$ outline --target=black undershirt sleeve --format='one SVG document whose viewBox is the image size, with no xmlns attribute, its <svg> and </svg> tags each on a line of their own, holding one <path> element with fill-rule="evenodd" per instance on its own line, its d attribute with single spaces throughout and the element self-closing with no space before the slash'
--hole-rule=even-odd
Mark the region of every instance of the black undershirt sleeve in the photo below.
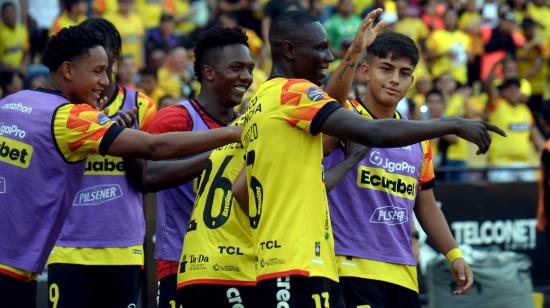
<svg viewBox="0 0 550 308">
<path fill-rule="evenodd" d="M 103 137 L 99 146 L 99 153 L 102 155 L 106 155 L 109 148 L 114 141 L 118 136 L 125 128 L 125 127 L 114 124 L 107 131 Z"/>
<path fill-rule="evenodd" d="M 324 105 L 316 114 L 311 123 L 310 128 L 310 132 L 312 135 L 316 135 L 320 132 L 321 127 L 328 117 L 335 111 L 340 108 L 342 108 L 342 105 L 335 101 L 334 102 L 330 102 Z"/>
</svg>

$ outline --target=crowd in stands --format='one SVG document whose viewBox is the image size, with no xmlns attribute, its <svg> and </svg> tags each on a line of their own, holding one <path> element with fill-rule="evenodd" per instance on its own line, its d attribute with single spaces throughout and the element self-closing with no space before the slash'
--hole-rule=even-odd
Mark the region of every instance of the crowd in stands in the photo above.
<svg viewBox="0 0 550 308">
<path fill-rule="evenodd" d="M 197 32 L 218 23 L 228 26 L 241 26 L 245 30 L 256 65 L 253 75 L 254 81 L 238 110 L 242 110 L 260 83 L 267 79 L 270 69 L 268 34 L 271 21 L 280 13 L 289 10 L 304 10 L 318 17 L 325 26 L 336 61 L 330 67 L 335 68 L 343 56 L 364 16 L 379 6 L 385 10 L 380 19 L 387 24 L 386 31 L 397 31 L 410 36 L 421 50 L 421 58 L 415 73 L 415 84 L 398 109 L 404 116 L 414 119 L 431 119 L 455 116 L 485 119 L 506 130 L 509 138 L 495 138 L 488 156 L 476 157 L 470 144 L 454 136 L 446 136 L 431 143 L 437 170 L 448 170 L 439 175 L 441 180 L 458 181 L 480 179 L 478 174 L 465 172 L 466 168 L 489 167 L 483 175 L 493 181 L 536 180 L 536 171 L 538 153 L 545 141 L 537 118 L 550 95 L 549 76 L 550 6 L 547 0 L 514 0 L 510 1 L 482 0 L 407 0 L 155 0 L 31 0 L 9 1 L 1 0 L 0 40 L 0 84 L 2 97 L 26 88 L 42 87 L 46 81 L 47 69 L 41 65 L 41 55 L 48 38 L 64 27 L 75 25 L 90 17 L 102 17 L 112 22 L 120 32 L 122 40 L 122 58 L 116 72 L 116 82 L 128 88 L 137 88 L 155 100 L 159 109 L 195 95 L 201 90 L 193 70 L 193 40 Z M 350 97 L 362 97 L 366 86 L 359 69 Z"/>
</svg>

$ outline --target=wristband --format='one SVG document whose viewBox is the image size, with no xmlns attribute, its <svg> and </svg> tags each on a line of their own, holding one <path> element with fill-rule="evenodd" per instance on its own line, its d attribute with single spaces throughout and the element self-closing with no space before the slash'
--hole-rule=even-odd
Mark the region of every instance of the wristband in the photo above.
<svg viewBox="0 0 550 308">
<path fill-rule="evenodd" d="M 445 255 L 450 266 L 456 259 L 460 258 L 464 258 L 464 257 L 460 249 L 458 247 L 452 249 Z"/>
</svg>

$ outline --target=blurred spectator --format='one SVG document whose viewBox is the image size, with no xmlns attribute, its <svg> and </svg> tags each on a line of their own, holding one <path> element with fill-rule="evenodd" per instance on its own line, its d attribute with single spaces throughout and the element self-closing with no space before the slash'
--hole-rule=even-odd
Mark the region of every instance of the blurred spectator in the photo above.
<svg viewBox="0 0 550 308">
<path fill-rule="evenodd" d="M 264 16 L 262 20 L 262 37 L 267 46 L 269 45 L 269 41 L 268 36 L 270 26 L 272 21 L 280 14 L 287 11 L 294 10 L 303 10 L 302 6 L 301 6 L 299 1 L 295 0 L 269 0 L 265 6 L 264 11 Z"/>
<path fill-rule="evenodd" d="M 53 23 L 60 13 L 60 0 L 21 0 L 21 6 L 23 19 L 29 30 L 30 44 L 30 62 L 32 63 L 41 61 L 41 55 L 44 49 L 48 39 L 48 34 L 50 29 L 53 25 Z"/>
<path fill-rule="evenodd" d="M 140 90 L 146 95 L 152 99 L 157 105 L 157 109 L 159 109 L 159 102 L 161 98 L 165 95 L 164 91 L 158 86 L 158 81 L 157 74 L 156 70 L 146 68 L 139 71 L 140 81 Z"/>
<path fill-rule="evenodd" d="M 29 58 L 29 36 L 26 27 L 22 24 L 17 22 L 16 9 L 13 2 L 6 2 L 2 4 L 1 9 L 2 20 L 0 23 L 0 64 L 2 69 L 20 70 L 26 74 L 30 59 Z"/>
<path fill-rule="evenodd" d="M 207 25 L 211 14 L 208 1 L 202 0 L 181 0 L 175 2 L 175 13 L 177 26 L 176 27 L 176 31 L 177 35 L 189 38 L 194 31 L 201 29 Z"/>
<path fill-rule="evenodd" d="M 244 31 L 248 37 L 248 41 L 249 47 L 251 53 L 255 58 L 259 54 L 263 45 L 263 42 L 256 32 L 251 29 L 247 28 L 244 26 L 240 26 Z M 220 24 L 226 27 L 235 27 L 239 26 L 239 24 L 236 15 L 229 13 L 221 13 L 218 18 Z"/>
<path fill-rule="evenodd" d="M 107 14 L 103 17 L 112 22 L 118 30 L 121 36 L 122 42 L 122 55 L 131 55 L 134 59 L 138 70 L 144 66 L 144 57 L 143 53 L 144 45 L 144 36 L 145 30 L 143 22 L 141 18 L 134 10 L 134 0 L 118 0 L 118 5 L 119 7 L 117 12 L 113 14 Z"/>
<path fill-rule="evenodd" d="M 136 82 L 137 72 L 138 70 L 134 58 L 130 55 L 126 55 L 121 57 L 121 59 L 118 64 L 118 67 L 116 73 L 116 79 L 118 84 L 123 87 L 130 89 L 138 89 Z"/>
<path fill-rule="evenodd" d="M 167 14 L 163 14 L 160 18 L 160 23 L 158 27 L 153 29 L 149 30 L 147 36 L 145 46 L 147 58 L 149 59 L 150 55 L 153 51 L 157 49 L 164 50 L 169 50 L 177 47 L 178 43 L 178 39 L 174 32 L 175 26 L 176 25 L 174 16 Z"/>
<path fill-rule="evenodd" d="M 445 103 L 445 117 L 470 117 L 470 113 L 467 104 L 467 92 L 464 88 L 460 88 L 451 73 L 445 72 L 435 82 L 435 87 L 441 94 Z M 442 161 L 442 166 L 453 168 L 466 168 L 468 165 L 468 142 L 453 135 L 441 139 L 440 144 L 440 149 L 446 149 L 446 153 L 442 154 L 444 158 Z M 465 178 L 465 172 L 460 170 L 446 172 L 444 179 L 452 182 L 463 181 Z"/>
<path fill-rule="evenodd" d="M 489 155 L 489 166 L 494 167 L 517 168 L 520 170 L 512 170 L 508 169 L 500 170 L 490 170 L 488 174 L 488 180 L 498 182 L 523 181 L 535 181 L 535 173 L 530 170 L 522 170 L 521 169 L 529 166 L 529 154 L 532 147 L 531 138 L 536 138 L 532 134 L 534 121 L 531 113 L 527 106 L 520 101 L 519 82 L 517 79 L 507 79 L 497 89 L 492 84 L 493 76 L 489 76 L 487 82 L 489 97 L 489 101 L 487 106 L 488 120 L 492 123 L 503 129 L 507 134 L 507 138 L 494 138 L 488 153 Z"/>
<path fill-rule="evenodd" d="M 11 70 L 0 71 L 0 88 L 2 92 L 2 98 L 3 98 L 9 95 L 17 92 L 23 90 L 23 76 L 19 72 Z"/>
<path fill-rule="evenodd" d="M 157 71 L 160 88 L 167 94 L 176 99 L 193 97 L 196 91 L 197 90 L 193 87 L 194 77 L 192 68 L 189 64 L 187 52 L 182 46 L 169 51 L 164 62 L 164 65 Z"/>
<path fill-rule="evenodd" d="M 471 60 L 468 61 L 467 68 L 468 83 L 471 87 L 475 81 L 479 81 L 481 61 L 481 56 L 484 51 L 483 40 L 481 36 L 480 29 L 482 22 L 482 17 L 476 7 L 476 0 L 468 0 L 465 5 L 465 9 L 460 16 L 457 28 L 467 34 L 470 39 L 471 53 Z"/>
<path fill-rule="evenodd" d="M 147 0 L 136 0 L 136 11 L 140 16 L 144 26 L 146 30 L 150 30 L 158 27 L 162 21 L 161 16 L 171 10 L 169 3 L 175 1 L 173 0 L 168 1 L 164 0 L 153 0 L 155 1 Z M 167 14 L 171 15 L 175 13 L 175 10 Z"/>
<path fill-rule="evenodd" d="M 424 44 L 429 34 L 429 30 L 425 23 L 419 18 L 415 16 L 411 15 L 408 2 L 403 0 L 400 0 L 396 2 L 397 7 L 397 12 L 398 20 L 394 26 L 394 31 L 402 33 L 408 36 L 416 42 L 420 50 L 424 51 Z"/>
<path fill-rule="evenodd" d="M 432 120 L 440 119 L 444 117 L 445 107 L 445 103 L 441 91 L 433 90 L 426 94 L 427 119 Z M 455 143 L 458 137 L 451 135 L 447 135 L 440 138 L 432 139 L 430 144 L 432 152 L 432 160 L 434 164 L 435 170 L 437 173 L 437 168 L 441 165 L 443 160 L 445 159 L 444 155 L 446 155 L 446 149 L 440 149 L 443 144 Z M 444 179 L 444 174 L 438 174 L 440 179 Z M 440 142 L 441 138 L 445 140 L 445 143 Z"/>
<path fill-rule="evenodd" d="M 165 60 L 166 55 L 166 51 L 163 49 L 156 49 L 151 51 L 147 58 L 146 65 L 147 68 L 152 69 L 156 71 L 161 68 Z"/>
<path fill-rule="evenodd" d="M 527 17 L 528 13 L 527 14 L 528 1 L 526 0 L 507 0 L 508 4 L 513 12 L 514 12 L 515 18 L 515 23 L 519 25 L 523 22 L 524 18 Z"/>
<path fill-rule="evenodd" d="M 165 95 L 159 99 L 158 106 L 158 108 L 159 110 L 166 107 L 176 104 L 177 102 L 173 97 L 169 95 Z"/>
<path fill-rule="evenodd" d="M 539 196 L 537 214 L 537 231 L 542 232 L 547 231 L 550 218 L 550 140 L 547 140 L 542 151 L 541 158 L 541 173 L 539 189 Z M 550 101 L 545 101 L 542 107 L 540 121 L 545 131 L 546 135 L 550 135 Z"/>
<path fill-rule="evenodd" d="M 445 11 L 445 7 L 441 4 L 434 0 L 423 0 L 423 12 L 421 18 L 430 30 L 431 31 L 442 29 L 445 27 L 443 20 L 441 17 Z"/>
<path fill-rule="evenodd" d="M 495 79 L 493 83 L 494 86 L 497 87 L 502 84 L 503 80 L 510 79 L 518 79 L 520 83 L 520 101 L 523 103 L 527 103 L 531 97 L 532 93 L 531 83 L 526 79 L 519 76 L 518 70 L 518 66 L 516 61 L 512 56 L 508 55 L 495 63 L 490 74 L 496 74 L 500 66 L 501 68 L 503 79 Z"/>
<path fill-rule="evenodd" d="M 446 10 L 444 17 L 445 28 L 432 32 L 426 42 L 427 56 L 431 64 L 431 73 L 434 78 L 438 78 L 445 72 L 449 72 L 455 80 L 462 84 L 467 84 L 467 62 L 470 56 L 471 45 L 470 38 L 463 32 L 457 29 L 457 12 L 453 10 Z"/>
<path fill-rule="evenodd" d="M 522 26 L 523 34 L 527 42 L 516 50 L 519 77 L 529 80 L 532 90 L 532 94 L 528 102 L 528 106 L 536 119 L 540 111 L 547 82 L 549 48 L 547 40 L 543 38 L 542 34 L 535 32 L 537 25 L 531 18 L 527 17 L 523 20 Z"/>
<path fill-rule="evenodd" d="M 534 20 L 539 24 L 543 26 L 537 29 L 543 36 L 546 41 L 550 41 L 550 8 L 545 0 L 533 0 L 529 1 L 527 9 L 527 15 Z"/>
<path fill-rule="evenodd" d="M 49 35 L 51 36 L 59 32 L 63 28 L 72 26 L 77 25 L 86 20 L 87 4 L 87 0 L 64 0 L 64 9 L 61 15 L 57 17 L 53 24 L 52 28 L 50 30 Z"/>
<path fill-rule="evenodd" d="M 362 21 L 361 18 L 353 14 L 354 10 L 354 6 L 352 0 L 339 0 L 336 13 L 327 20 L 324 25 L 326 29 L 328 36 L 332 53 L 337 58 L 342 58 L 345 53 L 346 49 L 343 50 L 344 42 L 351 42 Z"/>
<path fill-rule="evenodd" d="M 481 59 L 481 72 L 480 79 L 485 81 L 488 76 L 490 70 L 492 66 L 507 54 L 509 54 L 515 57 L 517 46 L 521 46 L 524 42 L 524 39 L 519 32 L 515 31 L 515 18 L 513 13 L 507 9 L 507 6 L 503 5 L 501 9 L 501 14 L 497 26 L 493 28 L 485 26 L 481 26 L 481 34 L 484 44 L 484 53 Z M 500 76 L 499 72 L 496 73 Z"/>
</svg>

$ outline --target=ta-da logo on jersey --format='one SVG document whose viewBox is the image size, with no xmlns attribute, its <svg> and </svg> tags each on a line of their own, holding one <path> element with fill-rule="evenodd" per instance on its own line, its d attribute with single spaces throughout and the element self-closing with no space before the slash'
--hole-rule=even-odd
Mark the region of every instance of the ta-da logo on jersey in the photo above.
<svg viewBox="0 0 550 308">
<path fill-rule="evenodd" d="M 119 198 L 123 196 L 122 188 L 117 184 L 107 184 L 105 185 L 98 185 L 87 188 L 82 190 L 77 193 L 73 202 L 73 205 L 78 206 L 98 205 Z"/>
<path fill-rule="evenodd" d="M 6 193 L 6 182 L 5 178 L 0 177 L 0 194 L 2 194 Z"/>
<path fill-rule="evenodd" d="M 371 217 L 370 222 L 373 223 L 378 223 L 390 225 L 402 224 L 408 222 L 408 209 L 404 208 L 392 206 L 387 206 L 385 207 L 381 207 L 376 209 Z"/>
</svg>

